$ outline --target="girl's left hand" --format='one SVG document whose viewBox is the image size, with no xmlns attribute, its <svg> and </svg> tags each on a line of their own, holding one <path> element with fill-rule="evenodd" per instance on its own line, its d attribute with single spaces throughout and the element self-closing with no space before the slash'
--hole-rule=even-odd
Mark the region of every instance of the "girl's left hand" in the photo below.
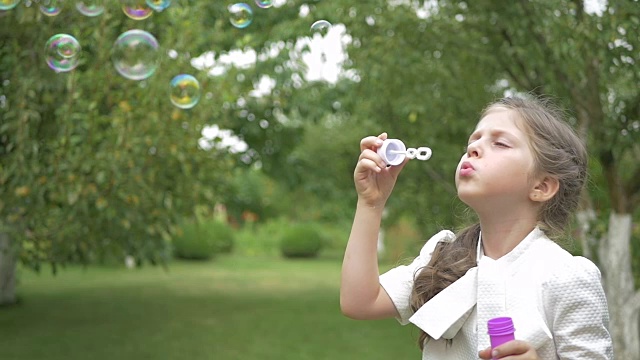
<svg viewBox="0 0 640 360">
<path fill-rule="evenodd" d="M 518 340 L 512 340 L 493 349 L 493 355 L 490 347 L 479 352 L 479 358 L 486 360 L 491 360 L 492 358 L 506 360 L 540 360 L 534 347 L 526 341 Z"/>
</svg>

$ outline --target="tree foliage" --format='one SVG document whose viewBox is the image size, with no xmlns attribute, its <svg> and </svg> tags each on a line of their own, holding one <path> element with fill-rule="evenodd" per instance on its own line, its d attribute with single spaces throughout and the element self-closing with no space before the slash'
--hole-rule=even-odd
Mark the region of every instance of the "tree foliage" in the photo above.
<svg viewBox="0 0 640 360">
<path fill-rule="evenodd" d="M 229 25 L 226 3 L 183 0 L 141 22 L 126 18 L 115 3 L 108 2 L 105 14 L 94 18 L 83 17 L 69 3 L 58 17 L 44 17 L 35 6 L 20 6 L 2 14 L 0 69 L 3 97 L 0 131 L 0 218 L 19 242 L 25 262 L 37 267 L 44 262 L 91 261 L 107 254 L 131 253 L 141 258 L 160 260 L 176 218 L 193 213 L 194 206 L 225 202 L 236 215 L 246 208 L 264 218 L 289 209 L 292 217 L 349 218 L 355 199 L 352 176 L 361 137 L 385 131 L 410 147 L 431 146 L 435 155 L 427 162 L 412 161 L 403 172 L 389 204 L 390 222 L 406 213 L 417 217 L 424 233 L 464 223 L 452 184 L 455 165 L 484 105 L 507 92 L 526 91 L 552 95 L 560 101 L 589 142 L 594 173 L 590 192 L 594 207 L 604 213 L 610 208 L 635 212 L 638 195 L 637 157 L 638 149 L 637 32 L 640 25 L 637 2 L 610 1 L 602 14 L 586 13 L 582 1 L 518 1 L 507 5 L 497 1 L 343 1 L 289 0 L 269 9 L 254 8 L 253 24 L 242 30 Z M 347 56 L 338 82 L 305 81 L 306 65 L 301 59 L 311 50 L 300 44 L 311 36 L 309 25 L 320 18 L 344 26 Z M 110 49 L 117 35 L 131 28 L 145 29 L 157 37 L 162 47 L 159 71 L 146 81 L 136 82 L 121 78 L 111 66 Z M 72 33 L 83 46 L 82 64 L 71 73 L 54 74 L 44 63 L 41 50 L 48 37 L 58 33 Z M 177 73 L 191 73 L 200 80 L 203 94 L 200 104 L 191 110 L 176 110 L 167 99 L 167 82 Z M 229 129 L 250 145 L 243 154 L 197 147 L 202 128 L 213 124 Z M 253 66 L 227 68 L 222 75 L 207 76 L 209 68 L 195 68 L 190 61 L 208 52 L 215 61 L 233 50 L 256 55 Z M 256 85 L 266 77 L 274 82 L 270 93 L 254 96 Z M 280 196 L 279 201 L 259 202 L 259 197 Z M 256 169 L 270 177 L 271 181 L 256 178 Z"/>
</svg>

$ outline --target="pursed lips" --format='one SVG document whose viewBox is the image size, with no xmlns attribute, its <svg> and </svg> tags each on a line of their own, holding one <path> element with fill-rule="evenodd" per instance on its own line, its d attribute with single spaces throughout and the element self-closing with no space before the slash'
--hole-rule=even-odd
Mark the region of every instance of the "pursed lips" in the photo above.
<svg viewBox="0 0 640 360">
<path fill-rule="evenodd" d="M 462 176 L 468 176 L 472 174 L 475 170 L 475 169 L 471 163 L 466 161 L 461 164 L 459 175 Z"/>
</svg>

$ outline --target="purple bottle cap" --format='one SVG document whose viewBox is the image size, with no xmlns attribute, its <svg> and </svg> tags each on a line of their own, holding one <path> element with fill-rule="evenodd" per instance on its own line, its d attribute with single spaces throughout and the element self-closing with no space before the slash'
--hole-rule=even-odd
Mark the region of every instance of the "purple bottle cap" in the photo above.
<svg viewBox="0 0 640 360">
<path fill-rule="evenodd" d="M 503 335 L 510 334 L 515 332 L 514 324 L 513 323 L 512 318 L 508 317 L 500 317 L 494 318 L 489 320 L 487 324 L 488 328 L 488 335 Z"/>
</svg>

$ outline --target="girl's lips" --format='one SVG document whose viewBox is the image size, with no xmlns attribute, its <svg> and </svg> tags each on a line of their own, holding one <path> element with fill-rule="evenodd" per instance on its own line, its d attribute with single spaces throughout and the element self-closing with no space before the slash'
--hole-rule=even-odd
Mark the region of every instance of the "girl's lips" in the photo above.
<svg viewBox="0 0 640 360">
<path fill-rule="evenodd" d="M 470 162 L 466 161 L 461 165 L 460 169 L 460 173 L 459 171 L 460 176 L 470 176 L 475 170 L 473 166 Z"/>
<path fill-rule="evenodd" d="M 469 167 L 465 168 L 461 168 L 459 175 L 462 177 L 464 177 L 472 175 L 475 171 L 472 167 Z"/>
</svg>

